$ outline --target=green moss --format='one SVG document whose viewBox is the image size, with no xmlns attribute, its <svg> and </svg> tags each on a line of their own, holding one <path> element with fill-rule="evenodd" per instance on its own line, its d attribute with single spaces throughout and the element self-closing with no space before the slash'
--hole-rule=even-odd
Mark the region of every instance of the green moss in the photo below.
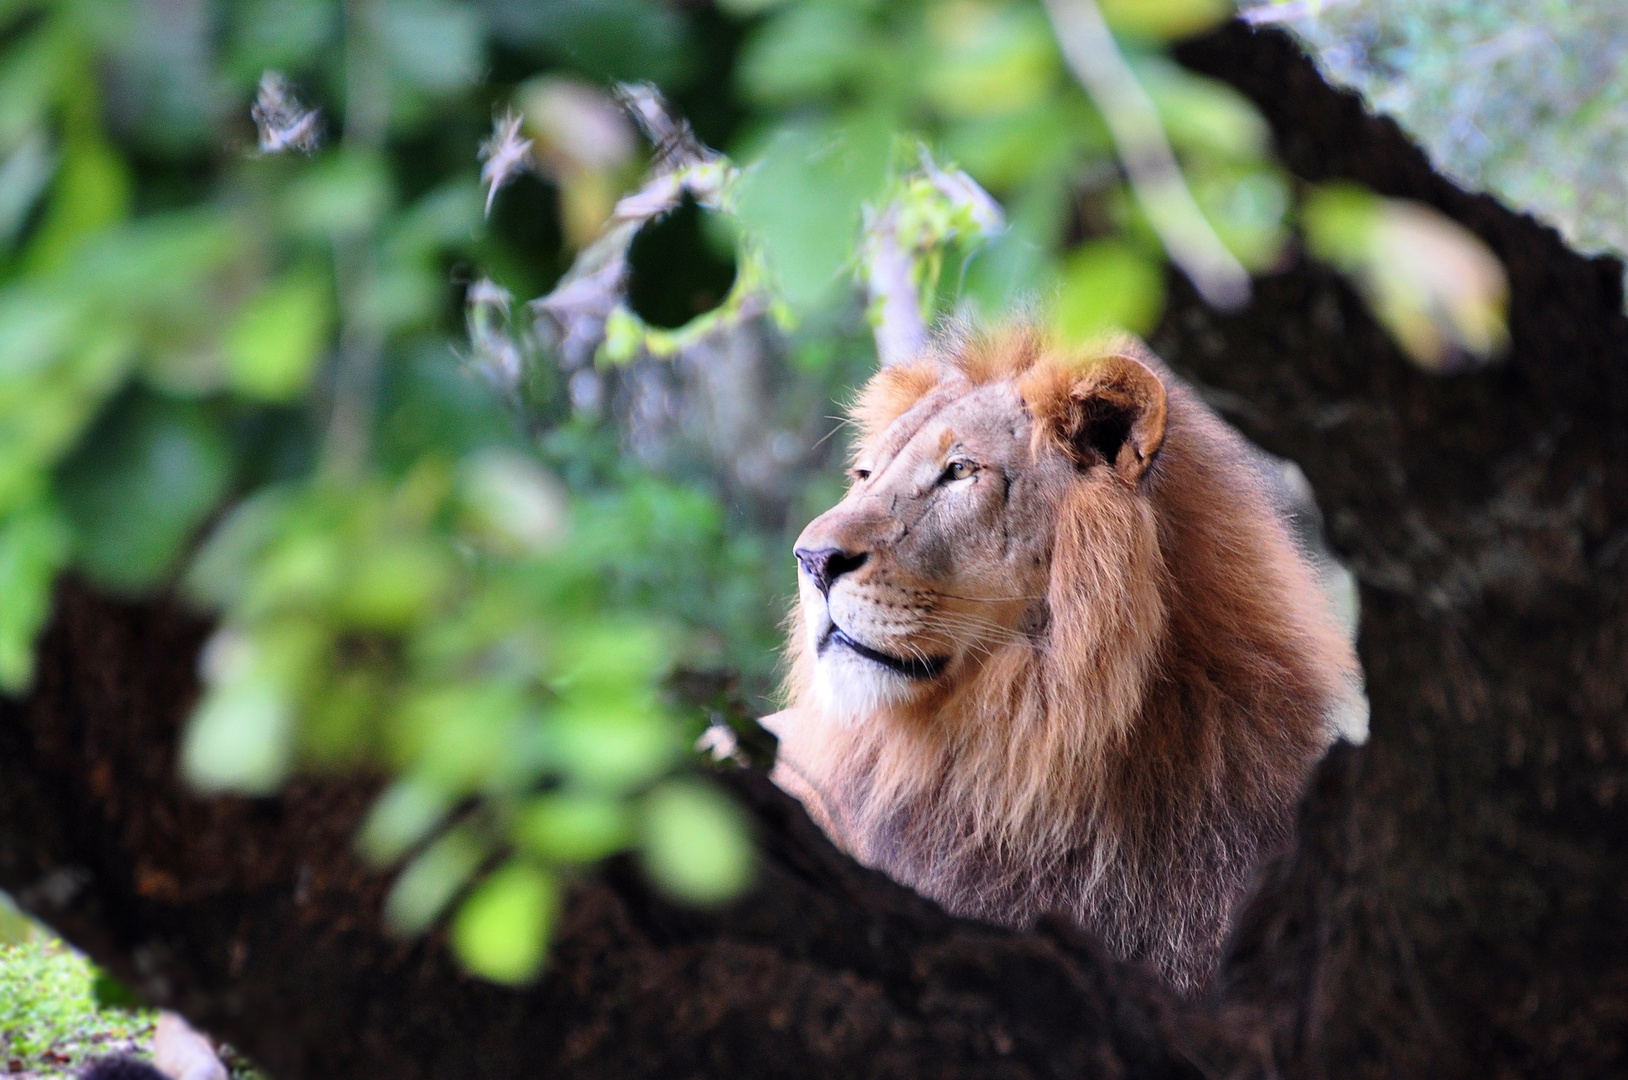
<svg viewBox="0 0 1628 1080">
<path fill-rule="evenodd" d="M 150 1011 L 99 1010 L 93 995 L 94 965 L 63 943 L 39 933 L 19 943 L 0 944 L 0 1066 L 10 1073 L 42 1077 L 72 1076 L 89 1059 L 119 1053 L 148 1057 L 156 1015 Z"/>
</svg>

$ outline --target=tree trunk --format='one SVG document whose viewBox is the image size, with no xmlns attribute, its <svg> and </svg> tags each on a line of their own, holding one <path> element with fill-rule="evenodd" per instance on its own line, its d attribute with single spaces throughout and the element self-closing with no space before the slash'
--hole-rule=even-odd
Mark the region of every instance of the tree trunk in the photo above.
<svg viewBox="0 0 1628 1080">
<path fill-rule="evenodd" d="M 763 843 L 757 886 L 726 911 L 686 911 L 649 892 L 632 863 L 618 858 L 574 885 L 546 979 L 519 993 L 461 976 L 439 937 L 403 944 L 383 933 L 378 910 L 387 882 L 357 865 L 348 850 L 369 784 L 301 781 L 276 800 L 192 799 L 175 781 L 174 738 L 197 693 L 193 671 L 206 626 L 167 603 L 123 604 L 65 583 L 30 700 L 0 704 L 0 885 L 145 995 L 233 1042 L 279 1079 L 702 1075 L 799 1077 L 1602 1076 L 1619 1073 L 1628 1032 L 1628 836 L 1621 805 L 1628 756 L 1628 628 L 1622 597 L 1628 538 L 1628 337 L 1618 263 L 1574 255 L 1552 231 L 1443 180 L 1392 124 L 1366 116 L 1356 98 L 1327 88 L 1288 38 L 1233 25 L 1182 49 L 1180 59 L 1255 98 L 1274 126 L 1289 168 L 1309 181 L 1343 176 L 1434 205 L 1477 232 L 1504 261 L 1513 283 L 1510 361 L 1484 373 L 1439 380 L 1410 369 L 1341 279 L 1307 262 L 1261 282 L 1252 308 L 1234 317 L 1210 313 L 1179 281 L 1154 347 L 1258 443 L 1303 465 L 1327 514 L 1331 544 L 1357 572 L 1363 608 L 1361 647 L 1373 709 L 1371 742 L 1330 753 L 1307 795 L 1298 850 L 1270 868 L 1243 916 L 1217 989 L 1206 1001 L 1183 1005 L 1152 975 L 1109 960 L 1087 936 L 1057 925 L 1020 935 L 955 918 L 834 851 L 796 806 L 753 773 L 723 777 L 745 800 Z"/>
</svg>

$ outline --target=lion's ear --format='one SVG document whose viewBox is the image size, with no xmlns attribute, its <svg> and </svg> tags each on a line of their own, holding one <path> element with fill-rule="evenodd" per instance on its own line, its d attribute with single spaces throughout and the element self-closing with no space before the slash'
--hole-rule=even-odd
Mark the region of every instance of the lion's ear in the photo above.
<svg viewBox="0 0 1628 1080">
<path fill-rule="evenodd" d="M 1143 363 L 1126 356 L 1109 356 L 1079 376 L 1070 390 L 1071 406 L 1067 413 L 1065 439 L 1082 466 L 1099 461 L 1107 463 L 1125 481 L 1135 483 L 1147 470 L 1164 439 L 1167 415 L 1167 393 L 1158 376 Z"/>
</svg>

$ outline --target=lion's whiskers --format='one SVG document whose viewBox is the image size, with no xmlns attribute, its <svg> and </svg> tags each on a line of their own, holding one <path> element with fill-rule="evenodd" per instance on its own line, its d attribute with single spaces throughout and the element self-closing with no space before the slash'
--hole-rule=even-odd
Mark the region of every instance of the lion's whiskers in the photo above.
<svg viewBox="0 0 1628 1080">
<path fill-rule="evenodd" d="M 946 631 L 961 645 L 987 653 L 998 645 L 1032 645 L 1032 640 L 1027 634 L 984 617 L 962 612 L 925 613 L 920 620 L 924 629 Z"/>
</svg>

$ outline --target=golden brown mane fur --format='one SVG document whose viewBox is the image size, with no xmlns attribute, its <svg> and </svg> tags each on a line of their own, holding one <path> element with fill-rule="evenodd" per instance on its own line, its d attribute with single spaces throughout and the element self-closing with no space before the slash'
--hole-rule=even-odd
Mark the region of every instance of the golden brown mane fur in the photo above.
<svg viewBox="0 0 1628 1080">
<path fill-rule="evenodd" d="M 1053 910 L 1097 932 L 1118 956 L 1148 960 L 1189 993 L 1207 984 L 1234 906 L 1262 859 L 1288 843 L 1293 809 L 1309 769 L 1332 738 L 1331 709 L 1350 691 L 1355 659 L 1286 523 L 1256 454 L 1136 342 L 1121 342 L 1101 356 L 1068 355 L 1028 329 L 948 340 L 919 361 L 882 370 L 851 409 L 860 433 L 857 461 L 902 471 L 906 454 L 926 454 L 923 477 L 956 455 L 979 411 L 963 402 L 1015 400 L 1009 428 L 1028 442 L 1008 466 L 973 461 L 989 484 L 1007 484 L 1001 514 L 979 530 L 1010 530 L 988 564 L 1007 576 L 971 591 L 956 558 L 981 538 L 971 529 L 935 536 L 936 509 L 915 510 L 907 497 L 949 500 L 935 488 L 864 477 L 844 502 L 809 528 L 804 541 L 869 553 L 822 602 L 806 572 L 788 646 L 787 711 L 765 721 L 783 740 L 777 777 L 849 851 L 961 913 L 1019 926 Z M 895 652 L 924 666 L 910 679 L 879 670 L 876 692 L 818 686 L 823 640 L 809 634 L 810 609 L 828 622 L 864 611 Z M 1013 545 L 1035 544 L 1032 592 L 1012 589 Z M 973 409 L 973 416 L 923 450 L 928 425 Z M 865 484 L 895 484 L 884 510 Z M 1005 426 L 979 438 L 1007 438 Z"/>
</svg>

